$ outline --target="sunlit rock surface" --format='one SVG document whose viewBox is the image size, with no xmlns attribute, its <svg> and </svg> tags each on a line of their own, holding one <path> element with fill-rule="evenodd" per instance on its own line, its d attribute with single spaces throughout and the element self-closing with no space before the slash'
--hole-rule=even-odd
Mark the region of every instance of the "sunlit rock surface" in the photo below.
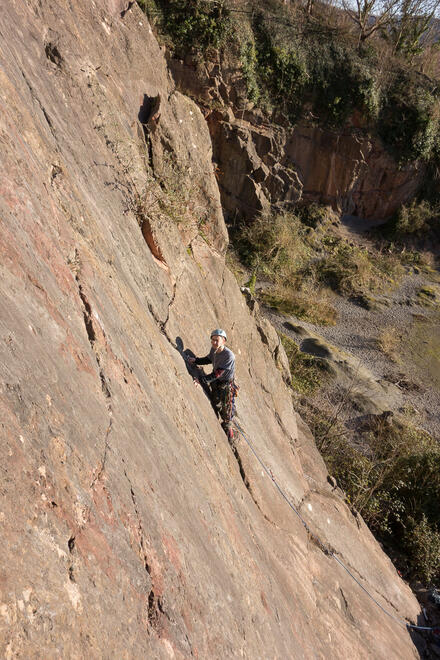
<svg viewBox="0 0 440 660">
<path fill-rule="evenodd" d="M 241 437 L 234 455 L 201 388 L 195 388 L 177 346 L 204 355 L 212 327 L 225 326 L 237 359 L 239 421 L 261 457 L 313 529 L 385 608 L 400 618 L 416 621 L 419 611 L 416 601 L 361 520 L 354 517 L 329 482 L 313 440 L 294 414 L 288 390 L 274 358 L 275 344 L 268 330 L 260 331 L 223 258 L 227 239 L 211 157 L 210 133 L 196 104 L 175 90 L 162 53 L 143 14 L 133 2 L 11 1 L 3 6 L 0 33 L 1 80 L 0 383 L 1 483 L 0 488 L 0 656 L 7 658 L 416 658 L 418 653 L 405 628 L 386 616 L 333 559 L 325 555 L 275 489 Z M 183 178 L 196 184 L 183 221 L 159 211 L 153 182 L 165 166 L 170 153 Z"/>
</svg>

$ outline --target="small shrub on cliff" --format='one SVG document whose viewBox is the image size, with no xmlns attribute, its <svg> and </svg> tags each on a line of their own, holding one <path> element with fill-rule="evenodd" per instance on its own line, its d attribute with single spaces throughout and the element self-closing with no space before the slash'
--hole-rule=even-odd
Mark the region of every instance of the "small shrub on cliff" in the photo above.
<svg viewBox="0 0 440 660">
<path fill-rule="evenodd" d="M 324 382 L 328 377 L 328 371 L 325 363 L 320 359 L 302 352 L 298 347 L 294 341 L 284 334 L 280 333 L 280 337 L 288 359 L 291 375 L 291 384 L 293 389 L 300 394 L 308 395 L 312 394 L 322 386 Z"/>
<path fill-rule="evenodd" d="M 298 216 L 303 224 L 314 229 L 324 228 L 332 219 L 331 217 L 333 213 L 329 208 L 330 207 L 323 206 L 313 202 L 313 203 L 300 207 L 297 212 Z M 339 217 L 334 214 L 335 219 Z"/>
<path fill-rule="evenodd" d="M 408 556 L 410 568 L 415 575 L 426 584 L 434 583 L 438 584 L 438 580 L 440 576 L 440 532 L 429 523 L 425 515 L 422 513 L 421 520 L 415 521 L 412 517 L 408 520 L 406 532 L 404 538 L 405 549 Z"/>
<path fill-rule="evenodd" d="M 217 49 L 225 44 L 231 29 L 230 11 L 223 0 L 212 1 L 208 0 L 154 0 L 143 0 L 141 6 L 152 19 L 157 22 L 162 33 L 167 35 L 169 40 L 169 46 L 182 57 L 190 47 L 202 53 L 206 53 L 210 49 Z"/>
<path fill-rule="evenodd" d="M 268 291 L 261 293 L 261 298 L 264 303 L 282 314 L 291 315 L 317 325 L 335 325 L 337 318 L 337 313 L 332 305 L 327 292 L 324 288 L 318 285 L 312 285 L 309 281 L 305 280 L 301 284 L 301 286 L 296 289 L 289 285 L 276 285 Z"/>
<path fill-rule="evenodd" d="M 365 249 L 355 246 L 335 237 L 329 236 L 326 240 L 327 251 L 325 255 L 313 262 L 309 267 L 315 271 L 318 280 L 326 284 L 341 294 L 354 296 L 377 290 L 385 285 L 391 286 L 401 275 L 403 271 L 398 259 L 393 255 L 386 255 L 379 253 L 370 253 Z"/>
<path fill-rule="evenodd" d="M 266 103 L 263 99 L 263 93 L 258 78 L 257 66 L 258 66 L 255 42 L 251 39 L 245 41 L 242 46 L 240 56 L 242 67 L 242 71 L 246 86 L 248 99 L 257 105 L 260 104 L 266 105 Z"/>
<path fill-rule="evenodd" d="M 322 285 L 313 278 L 313 273 L 309 277 L 304 274 L 307 266 L 314 258 L 315 252 L 320 240 L 314 230 L 304 225 L 296 214 L 290 213 L 280 213 L 273 216 L 269 214 L 259 216 L 248 226 L 241 227 L 233 238 L 242 259 L 257 279 L 267 280 L 272 286 L 261 295 L 265 303 L 287 314 L 292 314 L 314 323 L 325 324 L 335 323 L 336 314 Z"/>
<path fill-rule="evenodd" d="M 385 234 L 395 239 L 411 235 L 421 235 L 429 231 L 438 218 L 438 211 L 425 200 L 420 201 L 414 200 L 407 205 L 402 205 L 393 217 L 386 225 L 383 230 Z"/>
<path fill-rule="evenodd" d="M 440 579 L 440 557 L 439 553 L 440 533 L 440 444 L 422 430 L 380 416 L 372 419 L 361 432 L 356 449 L 342 434 L 325 435 L 320 439 L 318 427 L 318 442 L 330 472 L 334 474 L 354 508 L 360 512 L 372 530 L 385 542 L 396 549 L 406 562 L 410 576 L 427 581 Z"/>
<path fill-rule="evenodd" d="M 246 264 L 252 269 L 258 268 L 260 278 L 265 277 L 271 281 L 289 281 L 294 279 L 298 272 L 307 262 L 311 253 L 311 248 L 307 240 L 307 230 L 295 214 L 281 213 L 276 215 L 264 214 L 256 217 L 250 226 L 242 226 L 237 234 L 239 251 Z"/>
<path fill-rule="evenodd" d="M 393 361 L 396 362 L 398 358 L 397 357 L 397 349 L 399 345 L 401 340 L 401 336 L 395 326 L 386 326 L 380 330 L 377 339 L 377 344 L 379 349 Z"/>
<path fill-rule="evenodd" d="M 379 115 L 378 132 L 384 143 L 390 150 L 399 162 L 403 163 L 418 159 L 429 160 L 433 153 L 440 134 L 440 129 L 438 116 L 439 108 L 439 92 L 436 86 L 426 78 L 411 76 L 406 71 L 400 70 L 395 75 L 385 95 Z"/>
</svg>

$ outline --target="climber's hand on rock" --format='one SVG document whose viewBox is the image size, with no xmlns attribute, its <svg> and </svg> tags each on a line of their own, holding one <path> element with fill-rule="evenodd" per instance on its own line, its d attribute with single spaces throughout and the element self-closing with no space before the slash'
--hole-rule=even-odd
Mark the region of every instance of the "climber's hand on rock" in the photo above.
<svg viewBox="0 0 440 660">
<path fill-rule="evenodd" d="M 190 357 L 188 358 L 187 359 L 188 363 L 192 364 L 195 363 L 196 358 L 194 357 Z"/>
<path fill-rule="evenodd" d="M 200 385 L 200 381 L 198 379 L 194 378 L 193 381 L 194 385 L 197 387 L 201 386 Z"/>
</svg>

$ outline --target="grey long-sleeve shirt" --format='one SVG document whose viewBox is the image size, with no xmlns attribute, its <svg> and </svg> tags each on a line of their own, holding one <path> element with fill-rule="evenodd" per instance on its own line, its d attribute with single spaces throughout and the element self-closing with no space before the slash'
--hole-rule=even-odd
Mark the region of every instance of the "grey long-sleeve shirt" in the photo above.
<svg viewBox="0 0 440 660">
<path fill-rule="evenodd" d="M 224 347 L 222 351 L 216 353 L 214 348 L 211 348 L 210 352 L 206 357 L 200 358 L 196 358 L 195 363 L 198 365 L 213 364 L 213 370 L 212 374 L 208 375 L 206 380 L 209 382 L 216 380 L 220 382 L 224 382 L 233 380 L 235 375 L 235 355 L 229 348 Z"/>
</svg>

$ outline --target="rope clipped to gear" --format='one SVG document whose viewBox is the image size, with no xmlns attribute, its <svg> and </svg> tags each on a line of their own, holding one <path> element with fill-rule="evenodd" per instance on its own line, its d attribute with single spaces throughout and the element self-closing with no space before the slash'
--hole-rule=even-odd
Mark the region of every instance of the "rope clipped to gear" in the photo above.
<svg viewBox="0 0 440 660">
<path fill-rule="evenodd" d="M 353 574 L 347 566 L 339 559 L 334 550 L 324 543 L 316 534 L 312 533 L 311 529 L 306 521 L 281 488 L 272 472 L 264 463 L 245 434 L 239 423 L 234 418 L 233 424 L 244 439 L 253 454 L 280 494 L 302 523 L 310 539 L 328 556 L 333 558 L 348 574 L 369 597 L 384 613 L 399 624 L 407 629 L 425 631 L 437 632 L 437 628 L 431 627 L 419 626 L 408 623 L 401 618 L 394 615 L 382 606 L 377 600 L 361 583 Z"/>
</svg>

